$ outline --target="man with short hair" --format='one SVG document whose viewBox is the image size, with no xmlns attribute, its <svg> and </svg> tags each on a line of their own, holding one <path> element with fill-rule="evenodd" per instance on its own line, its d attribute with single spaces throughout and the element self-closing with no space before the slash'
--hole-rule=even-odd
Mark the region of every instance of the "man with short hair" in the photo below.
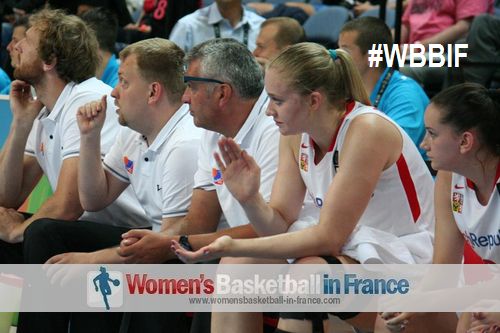
<svg viewBox="0 0 500 333">
<path fill-rule="evenodd" d="M 29 28 L 29 16 L 22 16 L 17 19 L 14 23 L 12 27 L 12 37 L 9 43 L 6 48 L 9 53 L 12 68 L 16 68 L 18 61 L 18 54 L 15 48 L 15 46 L 19 41 L 25 37 L 26 30 Z M 9 84 L 0 89 L 0 94 L 8 95 L 10 91 L 10 78 L 8 78 Z"/>
<path fill-rule="evenodd" d="M 189 107 L 181 101 L 185 86 L 183 80 L 183 62 L 184 52 L 172 42 L 165 39 L 152 38 L 129 45 L 120 54 L 120 82 L 111 93 L 117 106 L 118 120 L 123 127 L 118 135 L 114 144 L 102 162 L 99 142 L 103 125 L 108 112 L 113 111 L 105 97 L 80 107 L 77 116 L 81 135 L 78 186 L 80 200 L 84 208 L 93 211 L 102 209 L 113 203 L 126 188 L 132 188 L 153 225 L 154 232 L 167 229 L 186 214 L 190 204 L 201 130 L 195 127 L 189 112 Z M 117 247 L 120 243 L 122 234 L 127 231 L 123 228 L 88 222 L 73 224 L 43 218 L 26 231 L 26 236 L 30 241 L 30 245 L 40 249 L 29 258 L 32 263 L 67 264 L 89 264 L 122 263 L 124 259 L 117 254 Z M 142 314 L 136 314 L 130 323 L 129 332 L 144 330 L 148 332 L 160 332 L 167 326 L 178 332 L 188 330 L 180 322 L 187 319 L 184 314 L 150 314 L 145 321 Z M 96 320 L 89 315 L 86 320 L 76 320 L 73 314 L 71 326 L 90 331 Z M 75 237 L 80 234 L 87 235 L 87 240 L 75 242 L 60 241 L 69 234 Z M 55 333 L 56 329 L 48 321 L 43 328 Z M 166 324 L 167 319 L 175 322 Z"/>
<path fill-rule="evenodd" d="M 382 20 L 374 17 L 361 17 L 348 22 L 342 28 L 339 38 L 339 47 L 349 52 L 362 77 L 365 88 L 373 105 L 378 109 L 386 114 L 404 129 L 418 147 L 425 134 L 423 119 L 424 112 L 429 102 L 428 98 L 422 88 L 412 79 L 403 75 L 398 71 L 388 67 L 384 61 L 379 67 L 370 67 L 368 60 L 368 50 L 375 44 L 387 44 L 389 49 L 392 49 L 393 41 L 390 30 Z M 425 152 L 421 149 L 421 154 L 425 157 Z"/>
<path fill-rule="evenodd" d="M 118 73 L 119 63 L 114 53 L 116 52 L 115 48 L 118 32 L 118 20 L 115 14 L 108 9 L 101 7 L 96 7 L 88 10 L 81 14 L 80 16 L 94 31 L 98 40 L 99 48 L 98 52 L 101 60 L 97 69 L 96 76 L 98 78 L 113 88 L 118 84 Z"/>
<path fill-rule="evenodd" d="M 195 45 L 214 38 L 233 38 L 243 43 L 252 52 L 255 48 L 255 43 L 261 24 L 264 20 L 262 17 L 244 8 L 241 0 L 215 0 L 214 3 L 182 18 L 178 21 L 172 30 L 169 39 L 177 44 L 186 52 L 192 49 Z"/>
<path fill-rule="evenodd" d="M 54 10 L 43 10 L 30 17 L 31 27 L 27 30 L 26 35 L 16 46 L 19 59 L 14 75 L 18 80 L 13 82 L 11 93 L 12 126 L 6 143 L 0 155 L 0 205 L 4 207 L 0 212 L 0 262 L 5 263 L 23 262 L 23 249 L 24 231 L 32 222 L 41 218 L 49 218 L 72 221 L 79 219 L 126 226 L 145 227 L 150 225 L 136 199 L 131 193 L 121 197 L 107 208 L 96 212 L 84 212 L 80 204 L 76 181 L 78 170 L 80 135 L 76 121 L 76 113 L 79 106 L 100 97 L 112 88 L 93 77 L 97 66 L 97 42 L 94 35 L 80 18 Z M 43 174 L 47 175 L 54 193 L 33 216 L 19 213 L 15 210 L 21 205 Z M 117 133 L 116 114 L 111 112 L 104 125 L 101 147 L 103 154 L 108 151 Z M 31 85 L 36 90 L 37 98 L 31 96 Z M 108 104 L 114 105 L 110 98 Z"/>
<path fill-rule="evenodd" d="M 264 68 L 269 61 L 281 53 L 282 50 L 291 45 L 305 41 L 305 33 L 303 28 L 297 20 L 287 17 L 276 17 L 268 19 L 262 23 L 260 31 L 256 41 L 256 47 L 253 53 L 259 63 Z"/>
<path fill-rule="evenodd" d="M 176 256 L 170 251 L 171 239 L 179 240 L 179 236 L 171 235 L 191 235 L 182 237 L 185 243 L 196 249 L 208 244 L 223 234 L 229 234 L 236 238 L 257 237 L 256 233 L 250 224 L 242 208 L 226 187 L 213 155 L 218 149 L 218 140 L 222 137 L 231 137 L 252 155 L 261 169 L 261 192 L 267 201 L 270 197 L 272 184 L 277 167 L 279 132 L 272 118 L 265 115 L 269 99 L 263 88 L 263 75 L 255 59 L 242 43 L 229 39 L 215 39 L 203 43 L 193 48 L 186 57 L 188 66 L 184 79 L 188 85 L 182 100 L 188 104 L 196 126 L 206 129 L 202 137 L 198 158 L 198 169 L 194 178 L 194 189 L 190 208 L 185 218 L 178 221 L 162 233 L 155 233 L 148 230 L 133 230 L 124 235 L 124 240 L 119 252 L 127 263 L 161 263 Z"/>
<path fill-rule="evenodd" d="M 245 45 L 228 38 L 210 40 L 195 46 L 186 57 L 187 69 L 184 80 L 188 84 L 182 100 L 188 104 L 196 126 L 206 129 L 202 137 L 198 158 L 198 169 L 194 178 L 194 188 L 190 207 L 186 217 L 180 220 L 161 233 L 157 233 L 147 230 L 131 230 L 125 234 L 119 252 L 126 263 L 162 263 L 177 256 L 170 250 L 172 239 L 179 241 L 185 246 L 197 249 L 210 243 L 222 235 L 230 235 L 235 238 L 250 238 L 258 236 L 238 201 L 233 197 L 225 185 L 214 157 L 214 152 L 218 151 L 218 140 L 223 137 L 231 137 L 254 158 L 261 170 L 260 181 L 260 192 L 265 200 L 269 201 L 278 161 L 279 131 L 272 118 L 265 115 L 269 99 L 263 88 L 263 74 L 257 62 Z M 199 318 L 195 317 L 193 326 L 197 327 Z M 255 321 L 255 325 L 262 327 L 262 322 Z M 206 329 L 210 324 L 199 324 Z M 222 324 L 220 319 L 216 325 Z"/>
</svg>

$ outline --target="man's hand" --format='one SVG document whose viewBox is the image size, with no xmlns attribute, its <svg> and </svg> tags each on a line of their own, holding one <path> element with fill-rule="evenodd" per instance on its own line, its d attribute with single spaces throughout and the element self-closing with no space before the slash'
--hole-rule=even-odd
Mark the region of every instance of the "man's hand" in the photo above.
<svg viewBox="0 0 500 333">
<path fill-rule="evenodd" d="M 165 234 L 143 229 L 134 229 L 122 235 L 123 239 L 118 250 L 118 254 L 123 257 L 124 263 L 130 264 L 134 263 L 149 264 L 159 264 L 175 258 L 175 255 L 170 250 L 171 238 Z"/>
<path fill-rule="evenodd" d="M 48 260 L 47 260 L 46 264 L 92 264 L 94 263 L 92 259 L 92 253 L 70 252 L 67 253 L 59 254 L 52 257 Z"/>
<path fill-rule="evenodd" d="M 24 229 L 22 225 L 24 221 L 24 216 L 20 213 L 13 209 L 0 207 L 0 240 L 10 243 L 18 243 L 22 241 L 22 237 L 24 232 Z"/>
<path fill-rule="evenodd" d="M 78 124 L 81 134 L 84 135 L 99 133 L 101 130 L 104 124 L 107 105 L 106 95 L 103 95 L 101 100 L 88 103 L 82 106 L 78 109 L 77 116 Z"/>
<path fill-rule="evenodd" d="M 385 321 L 386 327 L 390 332 L 403 332 L 408 324 L 410 319 L 414 317 L 417 313 L 403 312 L 385 312 L 380 314 L 381 318 Z"/>
<path fill-rule="evenodd" d="M 13 116 L 14 122 L 28 124 L 31 126 L 34 120 L 37 116 L 42 108 L 43 108 L 43 104 L 32 96 L 31 91 L 31 86 L 25 82 L 20 80 L 16 80 L 11 83 L 10 102 L 11 109 Z"/>
</svg>

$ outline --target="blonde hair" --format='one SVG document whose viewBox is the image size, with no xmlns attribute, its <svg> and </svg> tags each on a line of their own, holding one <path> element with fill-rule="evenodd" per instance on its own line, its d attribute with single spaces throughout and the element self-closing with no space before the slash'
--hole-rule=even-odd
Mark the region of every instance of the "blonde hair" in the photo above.
<svg viewBox="0 0 500 333">
<path fill-rule="evenodd" d="M 99 57 L 97 51 L 98 47 L 98 43 L 94 33 L 79 17 L 72 15 L 67 15 L 63 10 L 57 10 L 43 9 L 31 16 L 29 22 L 31 26 L 40 32 L 38 51 L 40 58 L 46 63 L 50 63 L 56 59 L 56 70 L 60 78 L 67 82 L 73 81 L 79 83 L 94 76 L 99 63 Z"/>
<path fill-rule="evenodd" d="M 296 91 L 300 94 L 306 95 L 314 91 L 322 91 L 326 94 L 328 102 L 335 107 L 343 109 L 347 100 L 355 100 L 367 105 L 371 105 L 366 91 L 362 82 L 360 74 L 353 63 L 352 59 L 348 53 L 339 49 L 334 51 L 336 54 L 335 61 L 332 57 L 330 52 L 321 45 L 313 43 L 301 43 L 290 46 L 272 61 L 268 64 L 268 69 L 272 69 L 284 74 L 284 78 L 291 86 Z"/>
</svg>

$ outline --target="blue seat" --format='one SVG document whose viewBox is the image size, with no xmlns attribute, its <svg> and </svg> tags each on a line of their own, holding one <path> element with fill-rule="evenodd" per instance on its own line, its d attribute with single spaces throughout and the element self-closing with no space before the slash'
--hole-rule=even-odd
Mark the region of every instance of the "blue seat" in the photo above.
<svg viewBox="0 0 500 333">
<path fill-rule="evenodd" d="M 263 2 L 268 3 L 276 5 L 277 4 L 282 4 L 286 2 L 290 1 L 292 0 L 268 0 L 264 1 L 260 1 Z M 246 1 L 249 2 L 260 2 L 258 1 Z"/>
<path fill-rule="evenodd" d="M 329 48 L 338 48 L 338 39 L 341 28 L 351 18 L 351 14 L 346 8 L 339 6 L 332 6 L 330 7 L 319 11 L 307 19 L 303 26 L 304 28 L 307 40 L 311 42 L 315 42 L 323 45 Z"/>
<path fill-rule="evenodd" d="M 395 20 L 396 18 L 395 11 L 391 9 L 386 9 L 386 13 L 385 22 L 387 26 L 392 30 L 395 26 Z M 359 17 L 371 16 L 374 17 L 379 17 L 379 9 L 372 9 L 361 14 Z"/>
<path fill-rule="evenodd" d="M 10 110 L 9 97 L 8 95 L 0 95 L 0 148 L 2 148 L 4 144 L 10 130 L 10 125 L 12 121 L 12 114 Z"/>
</svg>

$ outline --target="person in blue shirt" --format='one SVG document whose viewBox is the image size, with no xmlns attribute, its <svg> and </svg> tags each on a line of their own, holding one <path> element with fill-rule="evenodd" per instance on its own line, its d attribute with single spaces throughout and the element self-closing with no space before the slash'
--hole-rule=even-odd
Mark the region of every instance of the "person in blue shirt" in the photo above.
<svg viewBox="0 0 500 333">
<path fill-rule="evenodd" d="M 18 63 L 18 52 L 15 48 L 16 44 L 21 40 L 25 38 L 26 31 L 29 27 L 29 15 L 18 18 L 17 21 L 13 24 L 11 40 L 6 48 L 9 53 L 12 68 L 16 68 Z M 8 95 L 10 91 L 10 78 L 7 77 L 8 81 L 7 85 L 4 85 L 6 73 L 0 68 L 0 94 Z"/>
<path fill-rule="evenodd" d="M 99 45 L 99 53 L 101 61 L 96 73 L 96 77 L 113 88 L 118 84 L 118 76 L 119 62 L 115 55 L 115 43 L 117 38 L 118 28 L 118 21 L 116 16 L 108 9 L 101 7 L 97 7 L 88 10 L 81 15 L 81 17 L 95 32 Z"/>
<path fill-rule="evenodd" d="M 387 67 L 384 61 L 378 67 L 369 67 L 368 58 L 368 50 L 375 44 L 387 44 L 391 49 L 393 42 L 392 35 L 384 21 L 374 17 L 363 17 L 347 22 L 342 28 L 339 38 L 339 46 L 350 53 L 362 77 L 365 88 L 370 97 L 371 104 L 393 119 L 396 123 L 404 129 L 418 147 L 425 136 L 424 112 L 429 102 L 428 98 L 421 86 L 414 80 L 405 76 L 398 71 Z M 425 152 L 419 148 L 423 158 L 427 160 Z"/>
<path fill-rule="evenodd" d="M 0 69 L 0 94 L 8 94 L 11 80 L 10 78 L 5 71 L 1 68 Z"/>
</svg>

